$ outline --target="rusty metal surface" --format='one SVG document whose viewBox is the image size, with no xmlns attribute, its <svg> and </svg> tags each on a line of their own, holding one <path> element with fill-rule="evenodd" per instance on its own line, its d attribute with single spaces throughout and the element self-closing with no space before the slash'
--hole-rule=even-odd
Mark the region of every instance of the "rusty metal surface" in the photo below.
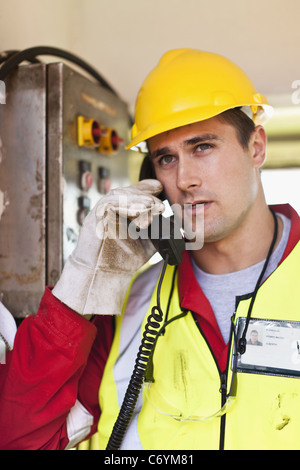
<svg viewBox="0 0 300 470">
<path fill-rule="evenodd" d="M 60 273 L 61 267 L 74 248 L 81 228 L 78 222 L 78 199 L 83 196 L 87 196 L 91 202 L 91 209 L 101 197 L 97 186 L 98 168 L 104 166 L 110 170 L 112 187 L 123 186 L 129 184 L 129 168 L 128 164 L 129 152 L 121 147 L 118 153 L 110 157 L 100 154 L 97 149 L 81 147 L 77 146 L 77 116 L 81 115 L 98 120 L 102 126 L 116 128 L 121 138 L 128 142 L 130 127 L 129 115 L 126 103 L 122 101 L 110 91 L 94 83 L 72 69 L 61 63 L 48 64 L 48 135 L 47 139 L 48 151 L 48 196 L 49 204 L 47 228 L 48 232 L 47 279 L 49 284 L 55 283 L 57 273 Z M 87 191 L 83 191 L 79 184 L 79 162 L 82 160 L 89 162 L 94 179 L 94 185 Z M 62 251 L 57 251 L 57 246 L 62 246 Z M 59 232 L 58 226 L 63 227 Z"/>
<path fill-rule="evenodd" d="M 0 191 L 2 198 L 0 225 L 0 287 L 5 305 L 13 312 L 16 317 L 22 317 L 32 312 L 37 307 L 41 292 L 45 284 L 45 167 L 46 157 L 45 150 L 46 128 L 45 116 L 46 112 L 46 97 L 45 92 L 46 70 L 45 66 L 33 66 L 29 74 L 27 67 L 20 67 L 18 73 L 12 74 L 6 85 L 6 104 L 0 106 L 0 137 L 1 141 L 0 182 Z"/>
<path fill-rule="evenodd" d="M 17 319 L 36 313 L 46 285 L 54 285 L 59 277 L 64 263 L 76 244 L 80 229 L 78 221 L 78 199 L 84 195 L 90 199 L 92 208 L 101 196 L 97 182 L 99 166 L 104 166 L 110 170 L 112 187 L 129 185 L 129 152 L 121 148 L 117 155 L 110 157 L 104 156 L 96 150 L 77 146 L 77 116 L 81 115 L 98 120 L 102 125 L 116 129 L 121 137 L 128 142 L 131 123 L 126 104 L 111 92 L 62 63 L 20 66 L 8 79 L 6 85 L 6 104 L 0 104 L 0 291 L 3 302 Z M 79 183 L 79 164 L 81 160 L 89 162 L 94 179 L 93 186 L 87 191 L 82 190 Z"/>
</svg>

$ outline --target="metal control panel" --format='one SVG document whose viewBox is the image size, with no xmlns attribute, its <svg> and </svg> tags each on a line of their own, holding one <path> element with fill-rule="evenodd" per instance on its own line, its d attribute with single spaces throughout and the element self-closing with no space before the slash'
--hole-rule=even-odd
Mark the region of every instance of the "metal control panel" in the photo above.
<svg viewBox="0 0 300 470">
<path fill-rule="evenodd" d="M 131 120 L 126 103 L 111 91 L 92 81 L 63 63 L 21 65 L 6 79 L 6 104 L 0 105 L 0 290 L 3 302 L 17 319 L 36 313 L 46 285 L 54 285 L 58 279 L 65 261 L 76 245 L 81 226 L 87 213 L 110 188 L 129 184 L 129 152 L 123 148 L 129 139 Z"/>
</svg>

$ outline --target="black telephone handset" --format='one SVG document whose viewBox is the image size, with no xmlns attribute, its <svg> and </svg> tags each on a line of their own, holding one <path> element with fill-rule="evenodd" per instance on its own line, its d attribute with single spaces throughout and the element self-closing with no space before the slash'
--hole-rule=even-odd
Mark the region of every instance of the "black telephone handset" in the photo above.
<svg viewBox="0 0 300 470">
<path fill-rule="evenodd" d="M 164 260 L 168 256 L 168 264 L 173 265 L 177 265 L 181 263 L 182 259 L 182 253 L 185 248 L 185 241 L 182 235 L 181 229 L 174 219 L 174 215 L 165 218 L 163 215 L 153 216 L 153 220 L 148 229 L 149 238 Z"/>
<path fill-rule="evenodd" d="M 185 248 L 185 241 L 181 233 L 181 229 L 174 219 L 174 215 L 167 217 L 160 215 L 154 217 L 152 223 L 149 227 L 148 235 L 155 247 L 163 258 L 166 259 L 167 254 L 169 255 L 168 260 L 168 264 L 175 265 L 180 264 L 182 260 L 181 255 Z M 156 179 L 155 171 L 151 160 L 147 154 L 144 158 L 140 171 L 139 180 L 150 179 Z M 163 201 L 168 204 L 166 200 L 166 196 L 164 190 L 157 197 Z"/>
<path fill-rule="evenodd" d="M 167 264 L 174 265 L 180 264 L 182 260 L 182 253 L 185 248 L 185 241 L 182 235 L 180 226 L 176 222 L 173 215 L 166 217 L 162 215 L 154 216 L 151 224 L 145 232 L 141 234 L 143 238 L 150 238 L 154 246 L 163 258 L 164 262 L 158 283 L 157 292 L 157 305 L 152 307 L 151 313 L 148 317 L 144 332 L 142 337 L 142 341 L 138 351 L 134 369 L 124 397 L 122 405 L 107 445 L 106 450 L 119 450 L 133 415 L 140 391 L 146 377 L 149 381 L 148 372 L 154 350 L 164 316 L 160 303 L 160 292 Z M 151 377 L 153 376 L 153 366 L 150 365 Z"/>
</svg>

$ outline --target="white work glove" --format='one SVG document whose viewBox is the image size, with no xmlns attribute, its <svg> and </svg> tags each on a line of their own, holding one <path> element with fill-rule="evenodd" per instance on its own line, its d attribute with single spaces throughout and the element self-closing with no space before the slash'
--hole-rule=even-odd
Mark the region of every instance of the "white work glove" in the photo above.
<svg viewBox="0 0 300 470">
<path fill-rule="evenodd" d="M 160 182 L 156 180 L 143 180 L 133 186 L 111 190 L 106 196 L 102 197 L 85 219 L 81 229 L 77 245 L 73 252 L 67 260 L 60 278 L 53 290 L 54 296 L 81 315 L 96 314 L 117 315 L 121 313 L 122 307 L 131 278 L 138 269 L 149 260 L 156 250 L 150 240 L 137 238 L 138 234 L 136 227 L 143 229 L 147 228 L 151 223 L 153 216 L 162 213 L 165 208 L 163 203 L 155 196 L 163 190 Z M 130 231 L 134 237 L 128 235 L 128 225 L 135 229 Z"/>
</svg>

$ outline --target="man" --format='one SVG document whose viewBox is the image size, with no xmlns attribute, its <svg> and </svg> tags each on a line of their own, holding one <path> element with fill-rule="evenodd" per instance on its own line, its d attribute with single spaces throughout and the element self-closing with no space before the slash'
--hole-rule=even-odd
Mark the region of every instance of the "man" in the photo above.
<svg viewBox="0 0 300 470">
<path fill-rule="evenodd" d="M 142 173 L 157 180 L 140 181 L 137 186 L 113 192 L 96 207 L 87 218 L 77 246 L 52 293 L 47 289 L 36 318 L 24 320 L 17 334 L 14 350 L 8 359 L 6 379 L 2 381 L 0 404 L 10 401 L 15 407 L 0 409 L 3 425 L 15 424 L 2 440 L 2 446 L 9 448 L 66 448 L 95 432 L 99 420 L 97 439 L 100 447 L 130 449 L 299 449 L 297 433 L 300 422 L 298 399 L 300 392 L 299 365 L 291 360 L 299 318 L 299 243 L 300 223 L 298 214 L 289 206 L 267 207 L 260 178 L 260 169 L 265 159 L 266 137 L 261 122 L 269 116 L 270 108 L 241 70 L 224 57 L 196 50 L 184 49 L 168 52 L 145 80 L 137 99 L 135 122 L 129 147 L 147 151 Z M 196 228 L 198 218 L 204 219 L 204 247 L 186 250 L 179 266 L 168 266 L 162 279 L 160 262 L 132 279 L 134 273 L 154 251 L 150 241 L 127 237 L 117 239 L 109 234 L 124 229 L 124 217 L 140 229 L 146 228 L 154 216 L 163 212 L 163 206 L 155 196 L 163 190 L 171 205 L 180 206 Z M 155 342 L 145 375 L 144 385 L 126 429 L 117 420 L 121 405 L 132 401 L 132 389 L 126 393 L 145 326 Z M 271 360 L 261 357 L 258 364 L 247 362 L 246 334 L 255 318 L 261 329 L 277 324 L 284 340 L 272 346 Z M 157 301 L 163 317 L 162 329 L 157 337 L 148 328 L 147 319 L 156 313 Z M 97 314 L 89 323 L 89 314 Z"/>
<path fill-rule="evenodd" d="M 262 342 L 258 340 L 258 331 L 256 330 L 252 330 L 250 335 L 250 339 L 248 340 L 248 344 L 251 345 L 258 346 L 262 346 Z"/>
</svg>

